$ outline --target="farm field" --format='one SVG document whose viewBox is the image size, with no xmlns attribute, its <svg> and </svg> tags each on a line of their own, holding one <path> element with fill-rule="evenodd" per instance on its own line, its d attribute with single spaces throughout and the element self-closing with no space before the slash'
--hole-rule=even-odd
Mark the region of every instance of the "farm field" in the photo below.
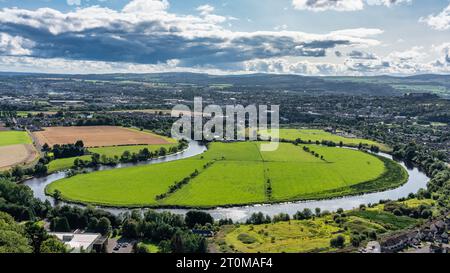
<svg viewBox="0 0 450 273">
<path fill-rule="evenodd" d="M 5 170 L 17 165 L 23 164 L 27 164 L 32 162 L 38 157 L 38 153 L 32 144 L 32 141 L 27 132 L 21 131 L 0 131 L 0 170 Z"/>
<path fill-rule="evenodd" d="M 51 146 L 58 144 L 67 144 L 74 143 L 81 139 L 84 143 L 85 147 L 97 147 L 112 146 L 127 145 L 166 144 L 174 143 L 167 138 L 148 132 L 141 131 L 128 128 L 112 126 L 87 126 L 83 127 L 50 127 L 44 128 L 44 131 L 33 132 L 40 145 L 44 145 L 46 143 Z"/>
<path fill-rule="evenodd" d="M 386 174 L 404 172 L 401 166 L 393 162 L 387 167 L 384 161 L 372 155 L 354 150 L 313 145 L 303 145 L 323 157 L 316 156 L 304 150 L 303 146 L 297 146 L 287 143 L 280 143 L 280 147 L 277 151 L 260 153 L 258 142 L 240 142 L 238 143 L 212 143 L 206 152 L 195 157 L 174 162 L 97 172 L 80 175 L 54 182 L 47 189 L 47 194 L 52 194 L 57 188 L 65 199 L 80 202 L 112 206 L 131 206 L 140 207 L 144 206 L 187 207 L 213 207 L 227 205 L 240 205 L 267 202 L 275 202 L 299 200 L 315 198 L 326 198 L 329 191 L 333 197 L 383 189 L 396 186 L 406 181 L 407 176 L 390 176 L 396 179 L 385 179 Z M 190 178 L 187 183 L 168 194 L 169 187 L 191 175 L 196 169 L 199 174 Z M 377 187 L 367 187 L 368 183 Z M 155 198 L 164 194 L 164 198 Z"/>
<path fill-rule="evenodd" d="M 137 153 L 141 150 L 145 148 L 152 152 L 159 150 L 162 146 L 168 149 L 178 144 L 164 144 L 162 145 L 137 145 L 117 146 L 94 148 L 89 148 L 88 151 L 92 153 L 97 153 L 101 155 L 104 155 L 108 157 L 116 157 L 114 156 L 120 157 L 125 151 L 129 151 L 131 153 Z M 89 161 L 91 159 L 91 155 L 86 155 L 84 156 L 58 159 L 51 161 L 48 165 L 48 172 L 51 173 L 71 168 L 73 165 L 75 159 L 80 159 L 85 161 Z"/>
<path fill-rule="evenodd" d="M 328 141 L 332 141 L 338 144 L 342 141 L 344 145 L 351 146 L 357 146 L 361 143 L 367 145 L 374 145 L 379 147 L 383 151 L 389 151 L 390 149 L 386 145 L 370 140 L 358 138 L 350 138 L 337 135 L 327 132 L 323 130 L 315 129 L 279 129 L 279 135 L 280 139 L 295 140 L 299 138 L 304 141 L 309 141 L 313 142 L 325 140 Z"/>
<path fill-rule="evenodd" d="M 0 146 L 4 146 L 20 144 L 32 144 L 32 141 L 27 132 L 23 131 L 0 131 Z"/>
</svg>

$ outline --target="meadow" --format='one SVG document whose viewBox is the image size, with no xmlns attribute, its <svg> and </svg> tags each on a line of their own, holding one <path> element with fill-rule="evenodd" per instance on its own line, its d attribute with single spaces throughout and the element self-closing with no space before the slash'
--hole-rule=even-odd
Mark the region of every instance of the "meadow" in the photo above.
<svg viewBox="0 0 450 273">
<path fill-rule="evenodd" d="M 288 143 L 280 143 L 280 148 L 273 152 L 259 152 L 259 142 L 217 143 L 211 144 L 205 153 L 192 158 L 171 162 L 83 174 L 57 181 L 47 187 L 46 192 L 51 195 L 56 189 L 60 191 L 65 200 L 109 206 L 150 207 L 195 207 L 202 208 L 232 205 L 241 205 L 268 202 L 277 202 L 332 197 L 384 189 L 406 182 L 407 176 L 390 176 L 391 172 L 404 172 L 401 166 L 396 163 L 389 161 L 393 165 L 387 168 L 385 162 L 377 157 L 360 151 L 320 146 L 311 144 L 298 146 Z M 176 190 L 169 192 L 169 188 L 184 179 L 188 181 L 181 186 L 177 186 Z M 387 176 L 398 178 L 393 180 L 389 179 L 378 180 Z M 197 170 L 195 177 L 190 175 Z M 377 185 L 371 188 L 366 184 Z M 164 194 L 163 198 L 156 197 Z M 310 150 L 305 152 L 305 147 Z"/>
<path fill-rule="evenodd" d="M 215 247 L 218 252 L 223 252 L 230 253 L 234 252 L 251 253 L 278 253 L 285 252 L 287 253 L 330 252 L 339 250 L 330 246 L 330 240 L 340 235 L 344 237 L 345 241 L 344 245 L 346 249 L 352 248 L 351 240 L 351 236 L 357 235 L 358 236 L 375 232 L 378 236 L 401 229 L 412 227 L 417 224 L 419 220 L 404 216 L 399 217 L 385 211 L 353 210 L 345 212 L 339 216 L 339 224 L 334 219 L 336 215 L 317 215 L 311 219 L 282 221 L 280 222 L 256 225 L 250 224 L 240 224 L 223 226 L 212 241 Z M 365 242 L 361 242 L 361 246 L 372 239 L 366 237 Z"/>
<path fill-rule="evenodd" d="M 32 144 L 32 141 L 30 137 L 27 132 L 23 131 L 0 131 L 0 146 L 6 146 L 20 144 Z"/>
<path fill-rule="evenodd" d="M 94 148 L 90 148 L 87 150 L 91 153 L 96 153 L 100 155 L 100 156 L 104 155 L 111 158 L 116 157 L 114 156 L 120 157 L 125 151 L 129 151 L 131 153 L 137 153 L 141 150 L 146 148 L 152 152 L 158 151 L 162 147 L 168 149 L 172 147 L 177 146 L 177 144 L 165 144 L 161 145 L 137 145 L 117 146 Z M 85 155 L 85 156 L 57 159 L 52 161 L 47 165 L 48 169 L 48 173 L 51 173 L 63 170 L 69 169 L 73 166 L 75 158 L 76 159 L 87 161 L 91 160 L 91 155 Z"/>
<path fill-rule="evenodd" d="M 345 137 L 327 132 L 323 130 L 317 129 L 279 129 L 279 135 L 280 139 L 295 140 L 299 138 L 303 141 L 309 141 L 313 142 L 325 140 L 328 141 L 332 141 L 338 144 L 342 141 L 343 145 L 355 147 L 361 143 L 368 146 L 372 145 L 377 146 L 383 151 L 389 151 L 390 149 L 387 145 L 379 143 L 378 142 L 366 139 Z M 265 134 L 265 131 L 260 132 Z"/>
</svg>

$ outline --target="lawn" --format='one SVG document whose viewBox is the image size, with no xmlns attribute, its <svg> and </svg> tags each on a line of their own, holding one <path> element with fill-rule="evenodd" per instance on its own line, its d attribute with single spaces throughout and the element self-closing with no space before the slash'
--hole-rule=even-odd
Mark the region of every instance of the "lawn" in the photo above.
<svg viewBox="0 0 450 273">
<path fill-rule="evenodd" d="M 30 137 L 27 132 L 23 131 L 0 131 L 0 146 L 6 146 L 20 144 L 32 144 L 32 141 Z"/>
<path fill-rule="evenodd" d="M 137 153 L 141 150 L 145 148 L 149 149 L 149 151 L 153 152 L 158 150 L 162 147 L 169 149 L 170 147 L 177 146 L 177 144 L 164 144 L 162 145 L 137 145 L 121 146 L 117 146 L 94 148 L 89 148 L 88 151 L 92 153 L 97 153 L 101 155 L 104 155 L 111 158 L 115 156 L 120 157 L 125 151 L 129 151 L 131 153 Z M 58 171 L 69 169 L 72 167 L 75 159 L 90 160 L 92 155 L 86 155 L 86 156 L 58 159 L 52 161 L 47 165 L 49 174 Z"/>
<path fill-rule="evenodd" d="M 280 139 L 295 140 L 299 138 L 304 141 L 309 141 L 313 142 L 325 140 L 328 141 L 332 141 L 338 144 L 342 141 L 344 145 L 351 146 L 358 146 L 360 143 L 368 145 L 373 145 L 378 146 L 381 150 L 385 151 L 389 151 L 389 147 L 383 144 L 370 140 L 358 138 L 353 138 L 345 137 L 330 133 L 323 130 L 315 129 L 279 129 L 279 135 Z"/>
<path fill-rule="evenodd" d="M 382 160 L 372 155 L 360 151 L 311 145 L 305 145 L 321 156 L 317 157 L 303 150 L 303 145 L 296 146 L 289 143 L 280 143 L 280 148 L 273 152 L 260 152 L 258 142 L 239 142 L 237 143 L 211 143 L 207 152 L 192 158 L 160 164 L 103 171 L 73 177 L 55 182 L 46 189 L 50 194 L 56 189 L 60 190 L 65 199 L 87 203 L 116 206 L 162 206 L 207 207 L 301 200 L 315 198 L 324 198 L 384 189 L 403 183 L 406 178 L 402 176 L 389 176 L 397 179 L 387 179 L 385 175 L 404 170 L 391 160 L 388 165 Z M 200 173 L 172 193 L 168 193 L 169 187 L 192 173 L 197 169 Z M 164 198 L 156 201 L 156 196 L 167 193 Z M 207 168 L 203 167 L 208 163 L 212 164 Z M 385 166 L 395 166 L 394 170 Z"/>
</svg>

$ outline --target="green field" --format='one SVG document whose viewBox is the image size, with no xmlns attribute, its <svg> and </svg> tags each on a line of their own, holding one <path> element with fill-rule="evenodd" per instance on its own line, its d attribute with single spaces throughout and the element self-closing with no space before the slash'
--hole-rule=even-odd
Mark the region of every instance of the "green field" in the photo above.
<svg viewBox="0 0 450 273">
<path fill-rule="evenodd" d="M 261 225 L 242 225 L 229 231 L 219 243 L 223 245 L 222 251 L 232 252 L 230 251 L 249 253 L 277 253 L 284 252 L 288 253 L 309 252 L 329 252 L 334 250 L 330 245 L 330 240 L 335 237 L 342 231 L 337 225 L 329 225 L 321 218 L 316 220 L 305 220 L 299 221 L 281 222 L 273 224 Z M 345 237 L 347 242 L 349 242 L 349 235 L 346 233 L 341 234 Z"/>
<path fill-rule="evenodd" d="M 31 144 L 32 142 L 31 138 L 30 137 L 27 132 L 23 131 L 0 131 L 0 146 L 6 146 L 20 144 Z"/>
<path fill-rule="evenodd" d="M 313 142 L 325 140 L 328 141 L 332 141 L 338 144 L 342 141 L 343 144 L 347 146 L 357 146 L 361 143 L 367 145 L 373 145 L 378 146 L 381 150 L 386 151 L 391 150 L 386 145 L 370 140 L 358 138 L 350 138 L 337 135 L 327 132 L 323 130 L 315 129 L 279 129 L 279 135 L 280 139 L 295 140 L 299 138 L 303 141 L 307 142 L 309 141 Z M 263 130 L 262 133 L 266 133 Z"/>
<path fill-rule="evenodd" d="M 174 146 L 177 146 L 177 144 L 165 144 L 163 145 L 141 145 L 121 146 L 117 146 L 94 148 L 89 148 L 88 150 L 89 152 L 107 156 L 112 158 L 116 156 L 119 157 L 126 151 L 128 151 L 131 153 L 137 153 L 141 150 L 145 148 L 149 149 L 149 151 L 153 152 L 158 150 L 162 147 L 168 149 Z M 63 170 L 70 169 L 73 165 L 75 159 L 80 159 L 85 161 L 90 160 L 91 156 L 87 154 L 86 156 L 58 159 L 52 161 L 47 165 L 49 174 L 51 173 Z"/>
<path fill-rule="evenodd" d="M 64 199 L 72 201 L 110 206 L 130 206 L 134 207 L 149 206 L 212 207 L 227 205 L 240 205 L 265 202 L 275 202 L 323 198 L 353 194 L 390 188 L 401 184 L 406 181 L 407 176 L 401 166 L 391 161 L 384 160 L 360 151 L 338 148 L 325 147 L 311 144 L 305 146 L 321 155 L 323 159 L 303 150 L 303 145 L 296 146 L 288 143 L 280 143 L 280 148 L 273 152 L 260 152 L 258 142 L 241 142 L 237 143 L 211 143 L 208 152 L 192 158 L 171 162 L 83 174 L 54 182 L 47 187 L 47 193 L 52 194 L 56 189 L 61 192 Z M 168 193 L 169 187 L 189 176 L 197 169 L 198 175 L 172 193 Z M 156 196 L 167 193 L 164 198 L 157 200 Z M 272 188 L 271 194 L 266 190 Z M 212 164 L 205 169 L 207 163 Z"/>
<path fill-rule="evenodd" d="M 223 226 L 214 238 L 213 243 L 218 252 L 232 253 L 232 252 L 255 253 L 259 252 L 264 253 L 278 253 L 285 252 L 289 253 L 324 252 L 332 252 L 338 250 L 330 246 L 330 240 L 341 234 L 345 239 L 345 247 L 351 248 L 350 236 L 355 235 L 369 234 L 367 232 L 375 232 L 378 236 L 385 233 L 411 227 L 417 224 L 418 220 L 404 216 L 399 217 L 387 212 L 381 211 L 368 211 L 354 210 L 345 212 L 345 217 L 340 217 L 340 223 L 335 223 L 333 215 L 321 216 L 306 220 L 293 220 L 267 224 L 255 225 L 245 224 L 237 225 Z M 366 241 L 360 244 L 363 246 L 372 239 L 366 237 Z"/>
</svg>

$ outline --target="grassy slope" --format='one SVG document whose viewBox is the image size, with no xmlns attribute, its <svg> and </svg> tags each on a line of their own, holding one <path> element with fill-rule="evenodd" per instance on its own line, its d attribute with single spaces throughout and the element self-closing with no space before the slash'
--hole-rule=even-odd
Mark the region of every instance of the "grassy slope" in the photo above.
<svg viewBox="0 0 450 273">
<path fill-rule="evenodd" d="M 123 152 L 127 150 L 131 152 L 131 153 L 135 152 L 136 153 L 145 148 L 147 148 L 152 152 L 159 150 L 162 146 L 168 149 L 173 146 L 177 146 L 177 144 L 166 144 L 164 145 L 141 145 L 121 146 L 117 146 L 94 148 L 90 148 L 89 151 L 93 153 L 97 153 L 101 155 L 105 155 L 108 157 L 112 157 L 116 156 L 120 157 L 123 153 Z M 87 154 L 86 156 L 58 159 L 51 161 L 48 165 L 48 172 L 51 173 L 71 168 L 75 159 L 90 160 L 91 156 Z"/>
<path fill-rule="evenodd" d="M 317 219 L 315 220 L 310 220 L 283 222 L 273 224 L 261 225 L 241 225 L 225 235 L 224 241 L 229 250 L 231 245 L 237 252 L 254 253 L 258 252 L 267 253 L 292 252 L 290 253 L 301 252 L 328 252 L 333 250 L 330 246 L 330 240 L 337 236 L 338 232 L 343 231 L 335 225 L 326 224 L 325 219 Z M 238 239 L 240 234 L 246 234 L 257 241 L 253 243 L 247 244 Z M 349 235 L 344 233 L 342 235 L 349 241 Z"/>
<path fill-rule="evenodd" d="M 309 220 L 292 220 L 288 222 L 282 222 L 258 225 L 248 225 L 228 226 L 222 227 L 218 235 L 214 238 L 214 242 L 222 252 L 237 252 L 252 253 L 257 252 L 268 253 L 291 252 L 330 252 L 336 250 L 330 247 L 330 240 L 341 234 L 345 237 L 345 245 L 349 247 L 351 234 L 363 234 L 370 231 L 374 231 L 378 234 L 382 234 L 388 232 L 410 227 L 416 224 L 418 220 L 405 216 L 397 217 L 390 213 L 382 211 L 361 211 L 355 210 L 346 212 L 347 217 L 343 218 L 343 224 L 340 226 L 334 222 L 332 216 L 324 216 Z"/>
<path fill-rule="evenodd" d="M 20 144 L 31 144 L 32 142 L 31 138 L 30 137 L 27 132 L 23 131 L 1 131 L 0 134 L 0 146 L 4 146 Z"/>
<path fill-rule="evenodd" d="M 172 206 L 207 207 L 265 202 L 270 202 L 316 198 L 323 198 L 345 194 L 353 194 L 367 190 L 367 186 L 358 189 L 358 183 L 371 180 L 383 174 L 385 170 L 382 161 L 368 154 L 356 151 L 310 145 L 310 149 L 314 150 L 324 156 L 327 161 L 321 160 L 302 150 L 301 146 L 284 143 L 280 144 L 280 149 L 275 152 L 260 153 L 257 143 L 245 142 L 247 143 L 213 143 L 207 152 L 190 159 L 135 168 L 120 169 L 77 176 L 56 182 L 48 187 L 49 193 L 58 188 L 67 199 L 106 205 L 133 206 L 155 206 L 159 205 Z M 200 175 L 174 193 L 159 201 L 155 201 L 155 196 L 166 192 L 169 186 L 192 173 L 196 169 L 201 170 Z M 385 179 L 369 190 L 377 190 L 377 188 L 390 187 L 398 181 Z M 265 192 L 265 182 L 271 180 L 273 191 L 270 201 Z M 216 159 L 216 163 L 204 171 L 201 166 Z"/>
</svg>

